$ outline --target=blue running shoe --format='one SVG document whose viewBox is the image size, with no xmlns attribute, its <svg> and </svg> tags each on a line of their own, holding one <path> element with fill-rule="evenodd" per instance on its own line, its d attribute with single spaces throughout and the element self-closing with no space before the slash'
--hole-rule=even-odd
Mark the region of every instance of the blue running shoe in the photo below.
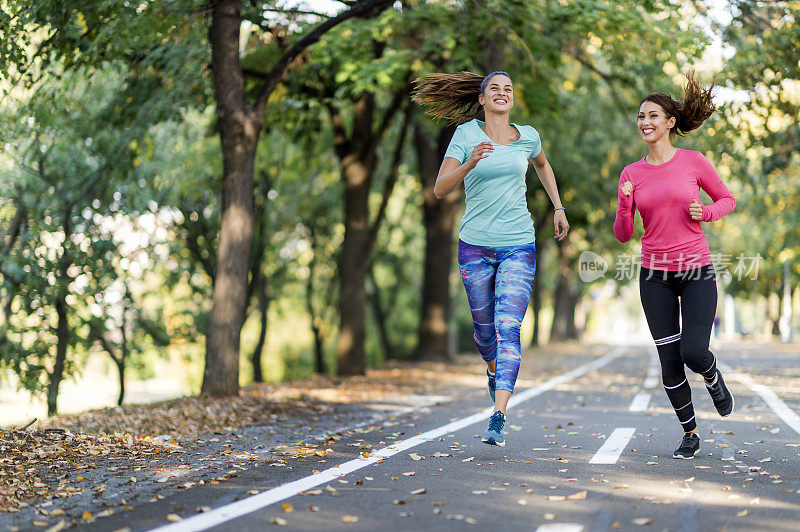
<svg viewBox="0 0 800 532">
<path fill-rule="evenodd" d="M 492 374 L 491 375 L 487 367 L 488 389 L 489 395 L 493 403 L 495 402 L 495 375 Z"/>
<path fill-rule="evenodd" d="M 504 431 L 505 415 L 499 411 L 495 411 L 490 418 L 488 427 L 481 441 L 490 445 L 499 446 L 505 446 Z"/>
</svg>

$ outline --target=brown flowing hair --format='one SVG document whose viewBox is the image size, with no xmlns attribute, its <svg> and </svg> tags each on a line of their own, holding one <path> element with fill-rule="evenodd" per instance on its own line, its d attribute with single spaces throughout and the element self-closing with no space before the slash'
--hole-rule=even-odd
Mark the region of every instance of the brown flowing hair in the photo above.
<svg viewBox="0 0 800 532">
<path fill-rule="evenodd" d="M 652 102 L 662 107 L 668 117 L 676 117 L 676 125 L 670 130 L 670 134 L 676 133 L 681 136 L 697 128 L 717 110 L 713 100 L 714 82 L 707 88 L 703 88 L 697 80 L 694 71 L 688 71 L 687 76 L 687 82 L 684 88 L 684 96 L 682 100 L 675 100 L 669 95 L 662 93 L 653 93 L 645 97 L 640 104 L 646 101 Z"/>
<path fill-rule="evenodd" d="M 412 94 L 412 100 L 418 104 L 426 108 L 426 114 L 435 119 L 444 119 L 452 123 L 459 124 L 466 122 L 478 116 L 482 110 L 478 100 L 485 77 L 465 71 L 458 74 L 435 73 L 417 78 L 414 82 L 416 86 Z"/>
</svg>

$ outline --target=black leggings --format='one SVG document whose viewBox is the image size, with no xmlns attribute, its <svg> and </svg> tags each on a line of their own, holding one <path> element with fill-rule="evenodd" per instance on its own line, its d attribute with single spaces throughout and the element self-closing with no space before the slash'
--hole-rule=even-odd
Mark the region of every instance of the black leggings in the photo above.
<svg viewBox="0 0 800 532">
<path fill-rule="evenodd" d="M 709 341 L 717 303 L 717 291 L 713 264 L 698 269 L 674 272 L 649 269 L 642 267 L 639 280 L 641 301 L 647 322 L 656 345 L 662 369 L 662 379 L 666 392 L 684 430 L 688 432 L 696 428 L 695 416 L 691 398 L 691 390 L 684 371 L 684 365 L 694 372 L 702 375 L 707 383 L 712 383 L 716 375 L 716 358 L 709 350 Z"/>
</svg>

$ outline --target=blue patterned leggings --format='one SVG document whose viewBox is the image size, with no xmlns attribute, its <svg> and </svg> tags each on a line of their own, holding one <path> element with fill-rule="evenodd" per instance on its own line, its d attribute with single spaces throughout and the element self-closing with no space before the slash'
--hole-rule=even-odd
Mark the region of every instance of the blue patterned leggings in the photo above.
<svg viewBox="0 0 800 532">
<path fill-rule="evenodd" d="M 499 248 L 472 245 L 459 240 L 458 260 L 474 323 L 474 340 L 483 359 L 488 363 L 496 359 L 496 389 L 513 392 L 521 360 L 520 326 L 528 306 L 535 274 L 536 256 L 534 244 Z"/>
</svg>

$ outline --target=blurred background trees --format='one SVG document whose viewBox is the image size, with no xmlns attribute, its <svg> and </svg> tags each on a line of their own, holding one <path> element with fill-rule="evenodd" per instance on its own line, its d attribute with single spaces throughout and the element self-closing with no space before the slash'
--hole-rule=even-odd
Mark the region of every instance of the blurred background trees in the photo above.
<svg viewBox="0 0 800 532">
<path fill-rule="evenodd" d="M 454 263 L 457 227 L 464 200 L 460 191 L 435 201 L 431 189 L 453 126 L 431 121 L 410 100 L 413 79 L 430 72 L 507 70 L 514 78 L 517 101 L 511 120 L 535 126 L 557 177 L 572 229 L 568 242 L 552 241 L 552 206 L 531 170 L 527 188 L 537 233 L 538 277 L 524 329 L 526 342 L 614 340 L 620 330 L 637 331 L 638 310 L 619 313 L 632 294 L 629 280 L 614 278 L 624 256 L 637 255 L 636 243 L 621 247 L 611 235 L 619 170 L 646 152 L 633 126 L 641 96 L 656 90 L 679 94 L 685 70 L 695 67 L 703 79 L 718 81 L 720 113 L 677 145 L 705 152 L 737 196 L 737 212 L 706 229 L 713 248 L 732 276 L 720 282 L 723 329 L 732 337 L 773 333 L 787 339 L 798 325 L 798 251 L 800 74 L 797 61 L 798 7 L 793 2 L 625 0 L 457 1 L 257 2 L 174 0 L 73 2 L 49 0 L 3 3 L 0 27 L 2 164 L 0 171 L 0 357 L 5 383 L 46 396 L 49 413 L 56 412 L 59 384 L 99 357 L 107 360 L 124 401 L 124 380 L 182 366 L 188 391 L 230 395 L 247 382 L 301 377 L 313 373 L 352 375 L 392 359 L 446 359 L 473 348 L 469 313 Z M 610 264 L 605 277 L 586 284 L 578 276 L 582 251 L 596 252 Z M 738 268 L 751 268 L 759 256 L 758 276 L 736 275 Z"/>
</svg>

